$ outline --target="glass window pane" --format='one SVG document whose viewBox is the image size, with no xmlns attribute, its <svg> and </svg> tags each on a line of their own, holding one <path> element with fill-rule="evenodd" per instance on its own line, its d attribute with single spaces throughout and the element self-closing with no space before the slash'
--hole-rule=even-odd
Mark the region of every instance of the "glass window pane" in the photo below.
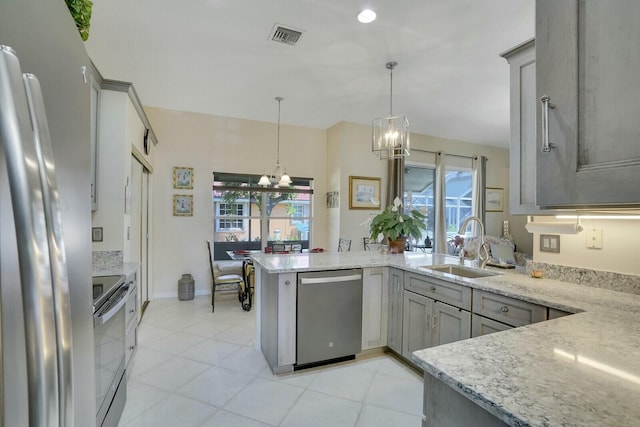
<svg viewBox="0 0 640 427">
<path fill-rule="evenodd" d="M 294 179 L 293 185 L 285 191 L 273 187 L 269 188 L 256 187 L 260 176 L 233 174 L 216 174 L 214 176 L 213 198 L 214 208 L 214 259 L 229 259 L 225 252 L 235 250 L 261 250 L 265 246 L 272 245 L 275 240 L 295 244 L 295 248 L 308 248 L 311 223 L 311 212 L 312 186 L 310 180 Z M 267 230 L 268 242 L 264 244 L 261 240 L 261 231 L 263 227 Z"/>
</svg>

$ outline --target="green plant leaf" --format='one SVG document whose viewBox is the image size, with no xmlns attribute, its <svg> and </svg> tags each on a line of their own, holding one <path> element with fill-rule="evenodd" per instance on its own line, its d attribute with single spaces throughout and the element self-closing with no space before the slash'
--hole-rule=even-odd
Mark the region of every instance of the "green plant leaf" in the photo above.
<svg viewBox="0 0 640 427">
<path fill-rule="evenodd" d="M 89 38 L 90 23 L 92 12 L 92 8 L 93 4 L 91 0 L 65 0 L 68 8 L 76 24 L 76 26 L 83 41 L 85 41 Z"/>
</svg>

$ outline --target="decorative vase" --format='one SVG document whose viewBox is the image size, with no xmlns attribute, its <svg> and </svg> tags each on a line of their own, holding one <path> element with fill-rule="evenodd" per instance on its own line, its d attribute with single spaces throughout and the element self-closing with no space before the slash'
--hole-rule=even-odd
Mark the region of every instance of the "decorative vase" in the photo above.
<svg viewBox="0 0 640 427">
<path fill-rule="evenodd" d="M 178 280 L 178 296 L 181 301 L 194 299 L 195 282 L 191 274 L 183 274 L 181 279 Z"/>
<path fill-rule="evenodd" d="M 401 237 L 396 238 L 396 240 L 390 240 L 388 241 L 391 253 L 403 253 L 405 248 L 407 238 L 403 236 L 399 236 Z"/>
</svg>

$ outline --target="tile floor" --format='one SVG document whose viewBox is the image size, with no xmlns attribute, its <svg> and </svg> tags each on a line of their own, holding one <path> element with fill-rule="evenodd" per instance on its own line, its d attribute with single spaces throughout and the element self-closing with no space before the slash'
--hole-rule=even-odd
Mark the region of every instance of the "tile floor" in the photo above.
<svg viewBox="0 0 640 427">
<path fill-rule="evenodd" d="M 162 299 L 151 302 L 139 327 L 139 347 L 129 375 L 127 404 L 118 427 L 263 427 L 267 426 L 300 427 L 421 426 L 423 388 L 421 376 L 390 355 L 382 354 L 334 365 L 277 376 L 272 374 L 261 353 L 254 348 L 255 328 L 255 311 L 243 312 L 235 295 L 221 295 L 216 304 L 216 312 L 212 315 L 209 297 L 197 297 L 193 300 Z"/>
</svg>

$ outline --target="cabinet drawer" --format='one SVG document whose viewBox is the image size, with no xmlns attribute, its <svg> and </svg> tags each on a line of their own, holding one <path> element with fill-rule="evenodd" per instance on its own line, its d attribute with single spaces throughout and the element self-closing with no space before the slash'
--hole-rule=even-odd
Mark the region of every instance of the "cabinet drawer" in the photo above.
<svg viewBox="0 0 640 427">
<path fill-rule="evenodd" d="M 133 325 L 137 323 L 137 317 L 138 312 L 137 305 L 137 288 L 135 285 L 129 292 L 125 305 L 125 330 L 128 331 L 131 329 Z"/>
<path fill-rule="evenodd" d="M 556 309 L 549 307 L 548 310 L 548 318 L 549 320 L 558 318 L 563 317 L 569 315 L 573 314 L 572 313 L 557 309 Z"/>
<path fill-rule="evenodd" d="M 454 283 L 407 272 L 405 275 L 405 289 L 433 299 L 439 301 L 467 310 L 471 310 L 471 289 L 465 286 Z"/>
<path fill-rule="evenodd" d="M 131 359 L 133 356 L 137 348 L 137 327 L 133 327 L 127 334 L 125 340 L 125 367 L 128 367 Z"/>
<path fill-rule="evenodd" d="M 546 320 L 547 311 L 546 307 L 503 296 L 484 291 L 475 290 L 473 297 L 473 312 L 486 317 L 517 327 Z"/>
<path fill-rule="evenodd" d="M 472 338 L 493 333 L 510 329 L 514 327 L 496 321 L 491 319 L 480 316 L 473 313 L 471 323 L 471 336 Z"/>
</svg>

